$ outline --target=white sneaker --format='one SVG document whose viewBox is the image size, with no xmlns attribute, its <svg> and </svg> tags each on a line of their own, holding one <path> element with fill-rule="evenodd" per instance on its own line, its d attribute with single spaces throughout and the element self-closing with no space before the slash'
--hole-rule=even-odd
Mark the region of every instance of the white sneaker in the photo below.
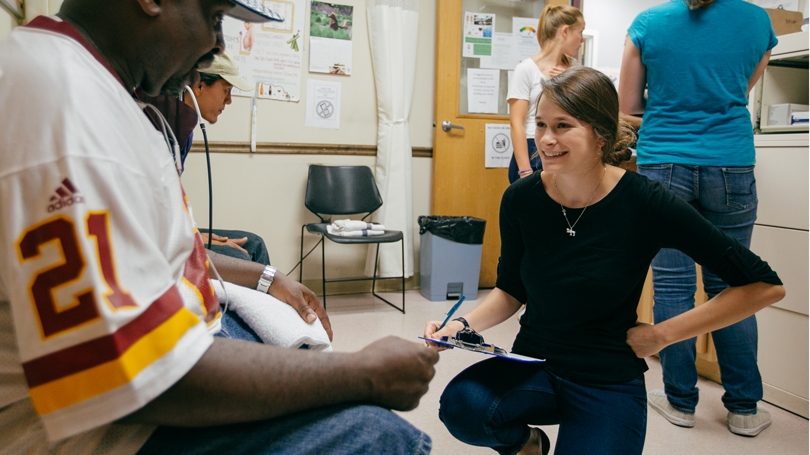
<svg viewBox="0 0 810 455">
<path fill-rule="evenodd" d="M 647 395 L 649 405 L 665 418 L 666 420 L 675 425 L 688 428 L 694 427 L 695 423 L 694 413 L 687 413 L 679 411 L 671 406 L 664 391 L 659 389 L 651 390 Z"/>
<path fill-rule="evenodd" d="M 739 414 L 731 412 L 728 413 L 728 427 L 731 432 L 739 435 L 752 437 L 756 436 L 765 429 L 770 426 L 772 422 L 770 413 L 761 406 L 757 406 L 757 412 L 753 414 Z"/>
</svg>

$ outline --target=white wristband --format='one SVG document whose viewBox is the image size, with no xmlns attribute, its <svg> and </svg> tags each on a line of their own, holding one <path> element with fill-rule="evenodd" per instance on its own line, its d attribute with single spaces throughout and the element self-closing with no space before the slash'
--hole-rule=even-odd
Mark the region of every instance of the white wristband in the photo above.
<svg viewBox="0 0 810 455">
<path fill-rule="evenodd" d="M 273 281 L 276 271 L 275 267 L 267 265 L 264 270 L 258 282 L 256 290 L 266 294 Z"/>
</svg>

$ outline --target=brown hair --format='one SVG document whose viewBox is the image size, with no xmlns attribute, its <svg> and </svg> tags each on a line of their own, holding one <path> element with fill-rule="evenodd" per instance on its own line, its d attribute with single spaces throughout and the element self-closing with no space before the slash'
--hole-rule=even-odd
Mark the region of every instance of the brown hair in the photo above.
<svg viewBox="0 0 810 455">
<path fill-rule="evenodd" d="M 606 164 L 617 165 L 630 159 L 631 153 L 628 147 L 635 142 L 636 136 L 629 124 L 619 119 L 619 104 L 617 91 L 611 80 L 601 72 L 588 67 L 576 66 L 549 80 L 542 80 L 541 98 L 546 97 L 576 119 L 591 125 L 595 134 L 604 142 L 601 152 L 601 161 Z"/>
<path fill-rule="evenodd" d="M 570 27 L 580 23 L 584 23 L 584 18 L 582 13 L 579 9 L 569 6 L 556 6 L 548 5 L 544 7 L 539 20 L 537 31 L 537 40 L 540 47 L 554 38 L 559 28 L 566 25 Z M 566 55 L 562 58 L 566 65 L 570 66 L 572 62 L 570 57 Z"/>
<path fill-rule="evenodd" d="M 715 0 L 685 0 L 687 5 L 690 10 L 701 8 L 707 8 L 713 4 Z"/>
</svg>

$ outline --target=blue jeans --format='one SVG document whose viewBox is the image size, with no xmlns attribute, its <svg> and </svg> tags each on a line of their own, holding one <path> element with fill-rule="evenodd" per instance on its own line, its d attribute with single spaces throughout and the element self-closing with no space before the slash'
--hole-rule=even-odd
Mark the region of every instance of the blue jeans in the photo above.
<svg viewBox="0 0 810 455">
<path fill-rule="evenodd" d="M 540 157 L 536 154 L 537 150 L 535 140 L 533 139 L 527 139 L 528 149 L 528 153 L 530 160 L 530 164 L 533 170 L 537 171 L 542 169 L 542 163 Z M 508 176 L 510 184 L 515 182 L 520 177 L 518 173 L 519 171 L 514 153 L 511 159 L 508 172 Z"/>
<path fill-rule="evenodd" d="M 247 241 L 241 247 L 248 252 L 246 253 L 230 246 L 212 244 L 211 250 L 217 253 L 236 258 L 259 263 L 265 265 L 270 265 L 269 253 L 263 240 L 261 237 L 253 233 L 245 231 L 214 229 L 214 234 L 233 239 L 238 239 L 247 236 Z M 200 229 L 200 233 L 208 233 L 209 229 Z M 206 241 L 205 246 L 208 246 Z"/>
<path fill-rule="evenodd" d="M 757 195 L 753 167 L 717 167 L 665 164 L 638 166 L 638 173 L 658 181 L 689 203 L 717 227 L 743 245 L 749 248 L 757 209 Z M 731 326 L 712 332 L 712 338 L 716 349 L 724 390 L 723 403 L 729 411 L 741 414 L 756 413 L 756 403 L 763 398 L 762 382 L 757 363 L 757 347 L 758 337 L 756 320 L 754 315 Z M 696 273 L 694 260 L 677 250 L 663 248 L 652 262 L 654 293 L 654 323 L 660 323 L 694 308 L 694 294 L 696 290 Z M 669 346 L 660 352 L 666 394 L 671 405 L 682 412 L 694 413 L 698 400 L 695 338 Z M 704 289 L 710 299 L 729 286 L 707 269 L 702 268 Z"/>
<path fill-rule="evenodd" d="M 281 455 L 320 454 L 348 455 L 353 454 L 414 455 L 430 453 L 432 442 L 430 437 L 387 409 L 365 405 L 343 405 L 311 410 L 270 420 L 210 427 L 187 428 L 159 426 L 139 451 L 138 455 L 186 454 L 191 455 L 213 454 L 246 455 L 277 454 Z M 254 331 L 233 312 L 227 312 L 222 319 L 223 331 L 216 336 L 257 342 L 262 342 Z"/>
<path fill-rule="evenodd" d="M 389 410 L 373 406 L 359 405 L 347 405 L 313 410 L 269 420 L 221 426 L 194 428 L 158 427 L 137 455 L 200 455 L 204 454 L 253 455 L 292 455 L 315 454 L 346 455 L 362 454 L 401 455 L 429 454 L 432 440 L 426 435 Z"/>
<path fill-rule="evenodd" d="M 525 445 L 530 435 L 529 425 L 560 425 L 554 454 L 625 455 L 641 454 L 645 440 L 647 408 L 646 390 L 643 376 L 626 383 L 612 384 L 584 384 L 565 380 L 548 371 L 542 364 L 526 364 L 495 358 L 472 365 L 457 376 L 448 385 L 441 396 L 439 417 L 453 436 L 467 444 L 492 448 L 501 454 L 515 454 Z"/>
</svg>

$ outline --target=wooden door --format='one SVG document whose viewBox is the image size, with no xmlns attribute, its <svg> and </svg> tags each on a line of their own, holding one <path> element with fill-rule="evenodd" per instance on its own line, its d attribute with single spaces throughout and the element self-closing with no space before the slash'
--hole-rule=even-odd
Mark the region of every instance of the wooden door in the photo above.
<svg viewBox="0 0 810 455">
<path fill-rule="evenodd" d="M 468 114 L 466 105 L 466 68 L 478 68 L 478 59 L 462 58 L 462 29 L 465 10 L 496 14 L 495 32 L 511 31 L 511 17 L 538 17 L 545 3 L 541 1 L 516 2 L 508 0 L 437 0 L 437 33 L 435 97 L 435 127 L 433 165 L 432 214 L 447 216 L 470 216 L 487 220 L 479 280 L 479 287 L 493 288 L 497 277 L 497 265 L 500 249 L 498 218 L 501 197 L 508 185 L 507 170 L 503 168 L 485 169 L 485 134 L 486 124 L 510 122 L 506 111 L 506 70 L 501 70 L 501 90 L 503 94 L 498 114 Z M 465 129 L 453 128 L 446 132 L 441 128 L 444 121 Z"/>
</svg>

